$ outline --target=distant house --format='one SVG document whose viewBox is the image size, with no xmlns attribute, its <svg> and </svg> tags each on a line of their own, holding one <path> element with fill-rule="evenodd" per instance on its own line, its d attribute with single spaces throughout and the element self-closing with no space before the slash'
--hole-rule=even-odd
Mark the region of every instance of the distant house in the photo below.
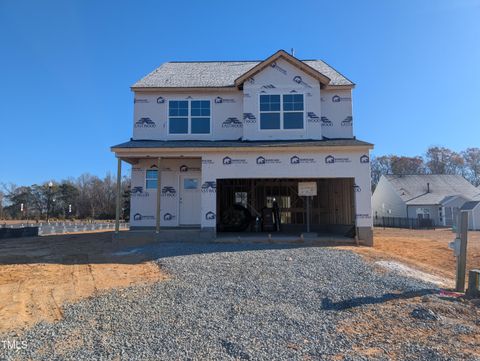
<svg viewBox="0 0 480 361">
<path fill-rule="evenodd" d="M 463 205 L 461 209 L 462 211 L 466 211 L 468 214 L 468 220 L 469 230 L 480 230 L 480 200 L 475 200 L 477 201 L 471 201 L 467 202 Z"/>
<path fill-rule="evenodd" d="M 460 175 L 383 175 L 379 182 L 372 197 L 373 218 L 390 217 L 416 219 L 431 219 L 437 226 L 451 226 L 456 223 L 456 216 L 461 208 L 470 201 L 480 201 L 480 189 L 476 188 Z"/>
</svg>

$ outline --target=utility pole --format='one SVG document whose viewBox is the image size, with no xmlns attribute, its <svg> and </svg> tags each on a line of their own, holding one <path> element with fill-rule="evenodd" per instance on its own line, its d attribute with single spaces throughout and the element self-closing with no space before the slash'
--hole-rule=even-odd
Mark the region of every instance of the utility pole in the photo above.
<svg viewBox="0 0 480 361">
<path fill-rule="evenodd" d="M 464 211 L 461 211 L 458 216 L 457 227 L 457 235 L 455 240 L 449 244 L 449 248 L 453 249 L 455 255 L 457 259 L 456 268 L 456 288 L 455 288 L 457 292 L 465 292 L 466 265 L 467 255 L 468 224 L 468 213 Z"/>
<path fill-rule="evenodd" d="M 53 184 L 51 181 L 48 184 L 47 202 L 46 220 L 47 223 L 49 223 L 49 216 L 50 208 L 51 196 Z"/>
<path fill-rule="evenodd" d="M 460 220 L 459 224 L 460 252 L 459 256 L 457 259 L 457 267 L 456 290 L 459 292 L 465 292 L 466 263 L 467 255 L 467 248 L 468 226 L 468 213 L 464 211 L 461 211 L 459 216 Z"/>
</svg>

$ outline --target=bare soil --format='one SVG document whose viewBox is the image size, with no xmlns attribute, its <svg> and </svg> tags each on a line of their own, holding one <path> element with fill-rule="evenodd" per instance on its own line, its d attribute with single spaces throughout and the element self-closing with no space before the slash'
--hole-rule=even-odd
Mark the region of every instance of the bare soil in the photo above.
<svg viewBox="0 0 480 361">
<path fill-rule="evenodd" d="M 88 234 L 63 235 L 9 239 L 0 241 L 0 307 L 0 332 L 28 327 L 42 320 L 53 321 L 62 318 L 62 305 L 115 288 L 164 280 L 167 276 L 156 264 L 142 258 L 138 255 L 125 255 L 121 256 L 111 255 L 116 246 L 112 243 L 112 232 L 97 232 Z"/>
<path fill-rule="evenodd" d="M 455 238 L 455 234 L 449 229 L 427 230 L 413 230 L 388 228 L 384 229 L 380 228 L 374 228 L 374 247 L 343 247 L 375 260 L 396 260 L 435 275 L 451 279 L 455 279 L 456 265 L 456 260 L 452 250 L 448 248 L 448 244 Z M 476 231 L 468 232 L 467 259 L 467 270 L 480 268 L 480 232 Z"/>
<path fill-rule="evenodd" d="M 349 356 L 363 355 L 368 358 L 396 360 L 404 359 L 405 352 L 404 345 L 417 345 L 430 348 L 446 358 L 452 359 L 464 359 L 457 354 L 459 345 L 465 358 L 474 359 L 480 358 L 480 309 L 471 303 L 452 300 L 443 300 L 436 297 L 417 297 L 408 299 L 399 299 L 371 306 L 353 313 L 351 318 L 340 323 L 337 330 L 354 338 L 358 346 L 354 348 Z M 439 318 L 438 322 L 418 320 L 412 317 L 411 312 L 416 308 L 428 308 Z M 343 355 L 338 355 L 338 360 L 349 359 Z M 435 359 L 434 355 L 429 359 Z"/>
<path fill-rule="evenodd" d="M 0 240 L 0 333 L 11 330 L 23 329 L 43 320 L 51 322 L 62 318 L 62 305 L 115 288 L 167 280 L 169 276 L 141 254 L 114 254 L 119 247 L 111 242 L 112 232 L 97 233 L 36 237 Z M 339 330 L 359 339 L 358 344 L 362 346 L 352 352 L 369 357 L 387 357 L 391 359 L 398 359 L 397 351 L 386 346 L 397 343 L 399 337 L 407 342 L 424 340 L 446 350 L 452 342 L 462 344 L 472 356 L 477 357 L 479 341 L 479 308 L 468 304 L 453 304 L 454 312 L 442 302 L 432 301 L 426 306 L 441 316 L 446 326 L 444 331 L 412 322 L 410 314 L 412 308 L 424 302 L 421 297 L 405 300 L 395 300 L 376 305 L 366 310 L 358 310 Z M 455 273 L 455 259 L 447 244 L 455 237 L 451 230 L 430 230 L 374 229 L 375 247 L 342 247 L 358 253 L 371 260 L 396 260 L 429 273 L 452 279 Z M 480 268 L 480 232 L 469 232 L 468 259 L 468 268 Z M 456 325 L 468 327 L 472 332 L 456 333 Z M 379 348 L 372 340 L 385 339 L 385 347 Z M 451 341 L 443 344 L 442 337 Z"/>
<path fill-rule="evenodd" d="M 336 359 L 341 360 L 361 354 L 367 358 L 401 360 L 404 354 L 403 345 L 427 345 L 446 357 L 452 354 L 452 359 L 459 358 L 451 353 L 460 344 L 463 351 L 463 357 L 474 359 L 480 358 L 480 300 L 467 301 L 437 297 L 415 297 L 407 299 L 397 299 L 375 305 L 355 312 L 352 317 L 340 324 L 338 330 L 354 338 L 359 346 L 353 349 L 350 355 L 339 354 Z M 456 259 L 448 245 L 456 236 L 451 230 L 442 229 L 436 230 L 411 230 L 387 228 L 388 229 L 376 228 L 374 232 L 374 247 L 341 247 L 358 253 L 371 261 L 396 261 L 430 274 L 450 280 L 449 285 L 453 287 L 456 269 Z M 468 232 L 467 269 L 480 268 L 480 232 Z M 411 311 L 418 307 L 424 307 L 434 312 L 440 319 L 434 322 L 422 321 L 412 318 Z"/>
</svg>

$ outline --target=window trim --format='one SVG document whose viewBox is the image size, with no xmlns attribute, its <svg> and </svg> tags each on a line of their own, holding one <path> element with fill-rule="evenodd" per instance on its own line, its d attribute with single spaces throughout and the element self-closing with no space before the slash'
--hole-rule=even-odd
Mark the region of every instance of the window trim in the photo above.
<svg viewBox="0 0 480 361">
<path fill-rule="evenodd" d="M 212 123 L 213 114 L 212 101 L 211 99 L 205 99 L 199 98 L 201 99 L 168 99 L 167 104 L 167 136 L 207 136 L 213 134 Z M 170 101 L 188 101 L 188 114 L 186 117 L 188 121 L 188 133 L 170 133 L 170 120 L 171 116 L 169 115 L 170 111 Z M 209 133 L 192 133 L 191 130 L 192 126 L 191 103 L 193 101 L 208 101 L 210 109 L 209 124 Z M 206 118 L 207 116 L 193 116 L 193 118 Z M 176 118 L 183 118 L 186 116 L 178 117 Z"/>
<path fill-rule="evenodd" d="M 306 131 L 305 112 L 305 93 L 299 92 L 294 93 L 258 93 L 258 130 L 263 131 Z M 283 110 L 283 95 L 303 95 L 303 111 L 287 111 Z M 280 111 L 260 111 L 260 97 L 263 95 L 280 95 Z M 261 129 L 261 113 L 280 113 L 280 128 L 276 129 Z M 298 113 L 300 112 L 302 113 L 303 127 L 301 128 L 284 128 L 284 113 Z"/>
</svg>

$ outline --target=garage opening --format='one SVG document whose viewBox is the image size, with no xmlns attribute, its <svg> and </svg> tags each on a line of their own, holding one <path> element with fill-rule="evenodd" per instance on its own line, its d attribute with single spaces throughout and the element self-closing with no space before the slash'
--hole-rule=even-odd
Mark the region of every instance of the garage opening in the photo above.
<svg viewBox="0 0 480 361">
<path fill-rule="evenodd" d="M 298 195 L 298 182 L 317 182 L 317 195 L 310 198 L 310 231 L 325 234 L 336 234 L 354 238 L 355 234 L 355 206 L 354 198 L 355 186 L 353 178 L 310 178 L 300 179 L 285 178 L 281 179 L 217 179 L 217 208 L 219 216 L 217 220 L 217 232 L 266 232 L 301 233 L 306 231 L 307 217 L 307 198 Z"/>
</svg>

